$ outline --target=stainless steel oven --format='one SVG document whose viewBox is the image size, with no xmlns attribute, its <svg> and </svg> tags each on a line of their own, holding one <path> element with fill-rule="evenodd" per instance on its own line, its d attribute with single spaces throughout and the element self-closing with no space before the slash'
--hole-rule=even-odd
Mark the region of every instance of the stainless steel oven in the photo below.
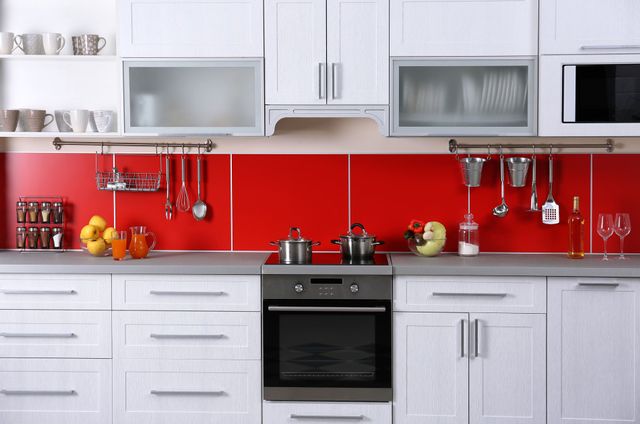
<svg viewBox="0 0 640 424">
<path fill-rule="evenodd" d="M 391 295 L 392 287 L 390 275 L 340 275 L 283 274 L 279 275 L 263 275 L 264 400 L 313 401 L 392 401 L 392 326 Z"/>
</svg>

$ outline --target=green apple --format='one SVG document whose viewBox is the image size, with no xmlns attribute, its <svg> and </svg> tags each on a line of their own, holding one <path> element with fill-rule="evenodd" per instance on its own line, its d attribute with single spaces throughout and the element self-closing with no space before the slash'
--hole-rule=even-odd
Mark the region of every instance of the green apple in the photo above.
<svg viewBox="0 0 640 424">
<path fill-rule="evenodd" d="M 435 256 L 439 254 L 444 247 L 446 240 L 446 229 L 443 224 L 435 221 L 426 223 L 425 227 L 425 231 L 422 236 L 425 242 L 424 244 L 415 246 L 419 253 L 425 256 Z"/>
</svg>

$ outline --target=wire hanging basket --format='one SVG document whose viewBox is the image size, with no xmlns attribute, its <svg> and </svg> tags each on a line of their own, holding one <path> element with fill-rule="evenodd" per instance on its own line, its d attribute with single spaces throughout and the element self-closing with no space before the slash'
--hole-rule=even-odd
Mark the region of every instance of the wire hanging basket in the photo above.
<svg viewBox="0 0 640 424">
<path fill-rule="evenodd" d="M 159 154 L 160 167 L 158 172 L 121 172 L 114 166 L 111 171 L 104 171 L 99 169 L 98 162 L 98 154 L 96 154 L 96 185 L 98 190 L 105 191 L 151 192 L 155 192 L 159 190 L 162 177 L 162 154 Z"/>
</svg>

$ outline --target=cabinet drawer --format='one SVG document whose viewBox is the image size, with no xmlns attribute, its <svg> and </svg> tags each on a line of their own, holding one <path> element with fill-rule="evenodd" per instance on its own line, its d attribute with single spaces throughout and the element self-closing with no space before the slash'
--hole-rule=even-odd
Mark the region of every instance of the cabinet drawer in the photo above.
<svg viewBox="0 0 640 424">
<path fill-rule="evenodd" d="M 546 312 L 546 279 L 542 277 L 443 277 L 404 276 L 394 278 L 394 309 L 398 311 L 470 312 L 501 312 L 542 313 Z"/>
<path fill-rule="evenodd" d="M 114 386 L 116 397 L 114 405 L 114 422 L 121 424 L 138 424 L 142 422 L 158 424 L 170 424 L 183 422 L 188 418 L 189 424 L 254 424 L 260 422 L 261 393 L 260 361 L 172 361 L 118 360 Z"/>
<path fill-rule="evenodd" d="M 256 275 L 244 276 L 199 276 L 161 275 L 155 276 L 122 275 L 114 277 L 113 301 L 114 309 L 131 310 L 179 310 L 238 311 L 260 311 L 260 277 Z"/>
<path fill-rule="evenodd" d="M 263 405 L 263 424 L 305 423 L 312 424 L 365 422 L 369 424 L 389 424 L 392 420 L 392 410 L 391 403 L 342 403 L 324 402 L 320 403 L 298 402 L 270 402 L 266 401 Z"/>
<path fill-rule="evenodd" d="M 198 359 L 260 359 L 261 355 L 260 312 L 222 312 L 218 313 L 198 312 L 115 312 L 113 323 L 115 358 Z"/>
<path fill-rule="evenodd" d="M 8 424 L 111 424 L 111 360 L 81 360 L 5 359 L 0 362 L 0 423 Z"/>
<path fill-rule="evenodd" d="M 0 309 L 82 309 L 109 310 L 111 306 L 111 275 L 35 274 L 0 274 Z"/>
<path fill-rule="evenodd" d="M 100 358 L 111 358 L 111 313 L 106 311 L 24 311 L 16 310 L 14 311 L 0 311 L 0 357 Z"/>
</svg>

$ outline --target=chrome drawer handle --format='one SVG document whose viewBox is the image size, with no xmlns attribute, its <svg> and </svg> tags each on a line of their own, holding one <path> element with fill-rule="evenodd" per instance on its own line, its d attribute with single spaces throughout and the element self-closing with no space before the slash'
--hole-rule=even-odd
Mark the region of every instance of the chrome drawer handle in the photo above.
<svg viewBox="0 0 640 424">
<path fill-rule="evenodd" d="M 366 417 L 363 415 L 356 415 L 352 416 L 348 415 L 342 416 L 318 415 L 303 415 L 291 414 L 290 417 L 291 419 L 304 420 L 342 420 L 359 421 L 363 421 Z"/>
<path fill-rule="evenodd" d="M 10 333 L 4 332 L 0 333 L 0 337 L 11 338 L 72 338 L 77 337 L 75 333 Z"/>
<path fill-rule="evenodd" d="M 11 396 L 37 395 L 46 396 L 70 396 L 78 394 L 75 390 L 12 390 L 2 389 L 0 393 L 4 395 Z"/>
<path fill-rule="evenodd" d="M 222 339 L 226 337 L 224 334 L 161 334 L 151 333 L 149 337 L 156 339 Z"/>
<path fill-rule="evenodd" d="M 464 296 L 465 297 L 507 297 L 509 293 L 473 293 L 451 292 L 433 292 L 432 294 L 433 296 L 448 297 Z"/>
<path fill-rule="evenodd" d="M 353 313 L 375 313 L 386 312 L 386 307 L 320 307 L 310 306 L 306 307 L 288 306 L 268 306 L 268 311 L 273 312 L 322 312 Z"/>
<path fill-rule="evenodd" d="M 586 283 L 580 282 L 582 283 L 578 283 L 578 286 L 583 287 L 607 287 L 614 288 L 619 287 L 620 283 L 603 283 L 605 282 L 599 283 Z"/>
<path fill-rule="evenodd" d="M 66 295 L 73 295 L 78 293 L 74 290 L 2 290 L 1 293 L 8 295 Z"/>
<path fill-rule="evenodd" d="M 178 390 L 151 390 L 150 394 L 158 396 L 168 395 L 169 396 L 181 396 L 185 395 L 190 396 L 222 396 L 226 394 L 226 392 L 221 390 L 217 391 L 192 391 L 184 390 L 186 391 Z"/>
<path fill-rule="evenodd" d="M 151 290 L 149 293 L 152 295 L 180 295 L 191 296 L 195 295 L 212 296 L 223 296 L 228 293 L 221 291 L 173 291 Z"/>
<path fill-rule="evenodd" d="M 630 49 L 640 49 L 640 45 L 585 45 L 580 47 L 582 51 L 583 50 L 593 50 L 600 49 L 609 50 Z"/>
</svg>

